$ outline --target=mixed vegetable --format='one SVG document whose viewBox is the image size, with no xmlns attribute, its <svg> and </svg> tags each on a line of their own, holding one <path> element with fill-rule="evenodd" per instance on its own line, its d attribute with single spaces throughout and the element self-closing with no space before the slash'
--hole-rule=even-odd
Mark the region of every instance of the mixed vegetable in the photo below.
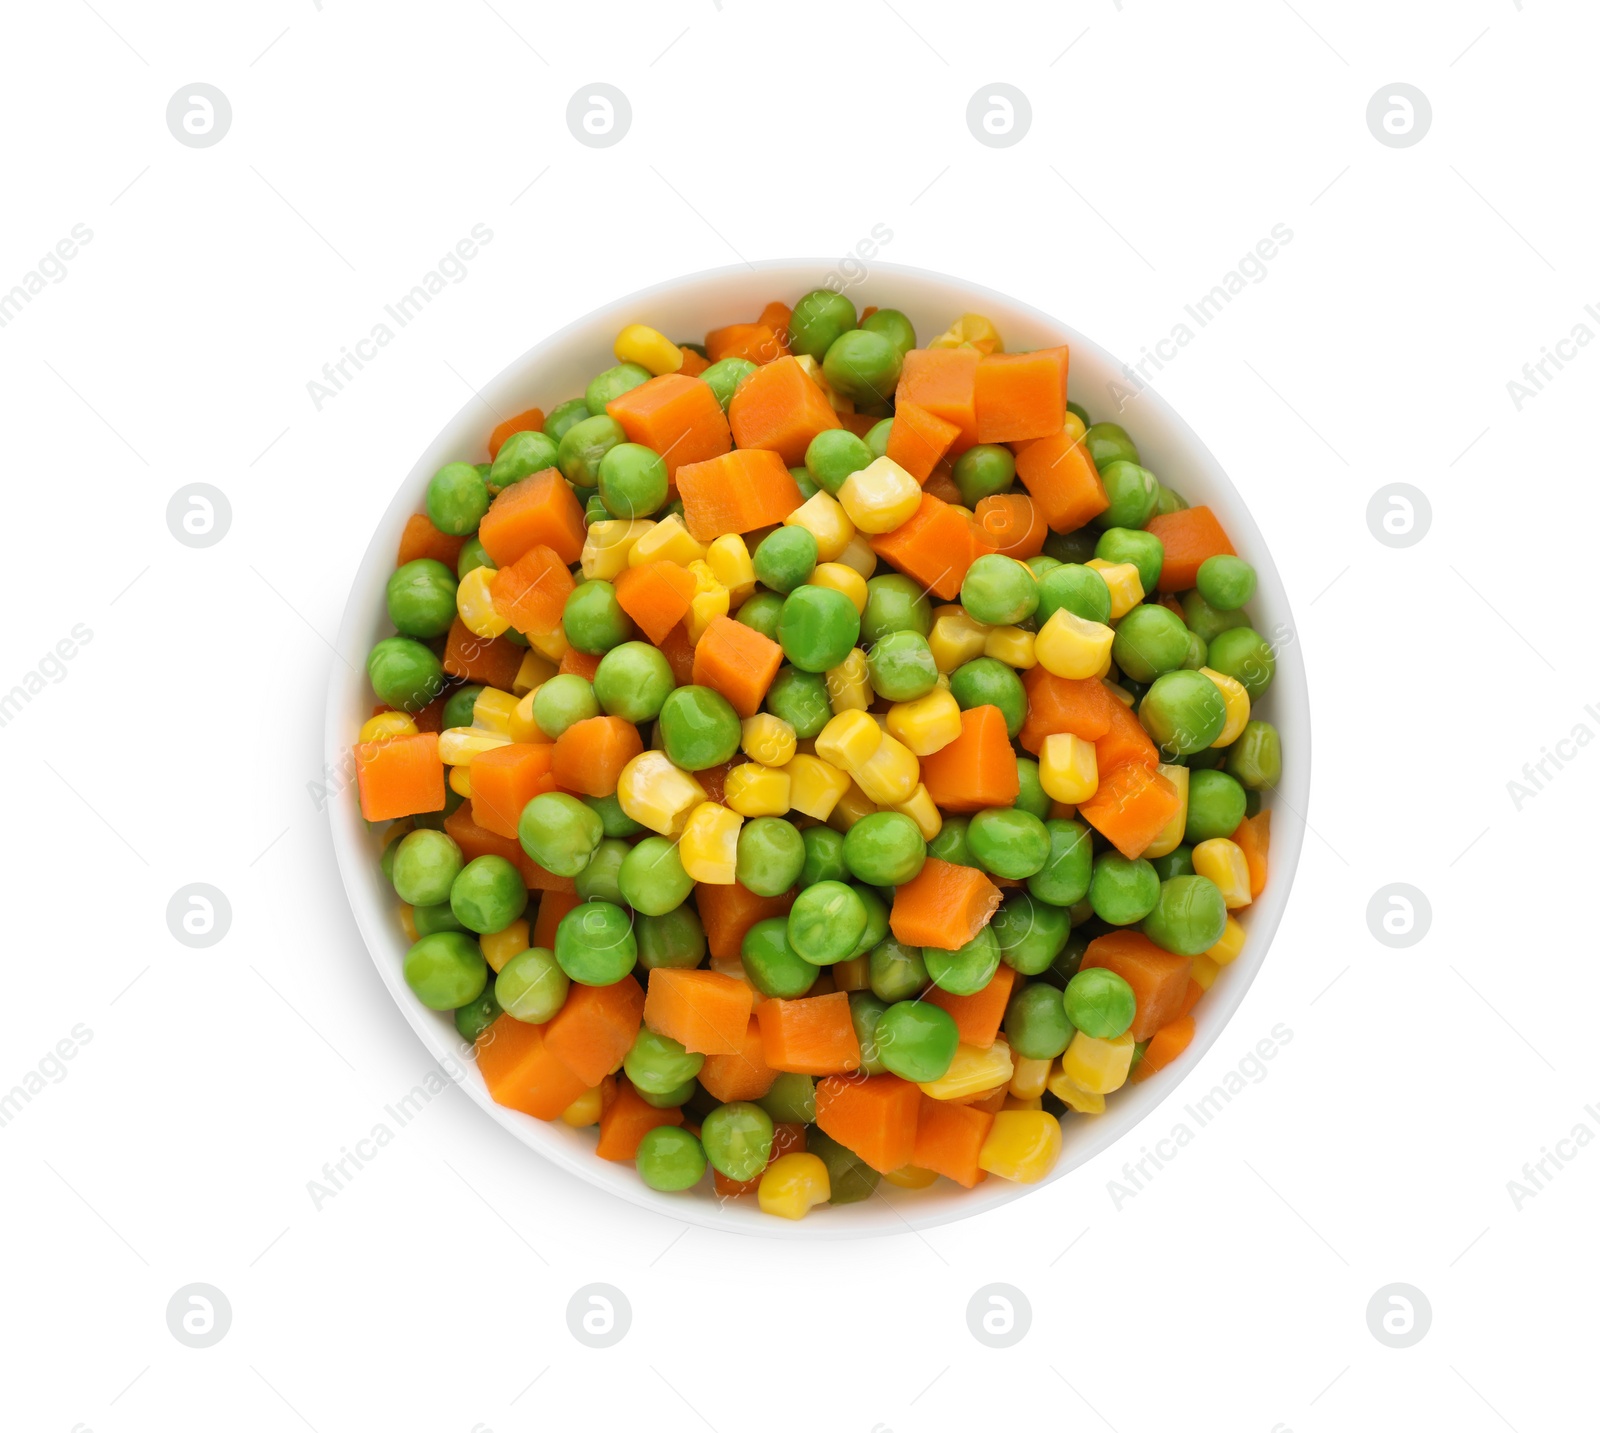
<svg viewBox="0 0 1600 1433">
<path fill-rule="evenodd" d="M 1192 507 L 1142 465 L 1129 434 L 1067 402 L 1067 348 L 1007 354 L 991 322 L 971 313 L 921 348 L 908 318 L 821 289 L 686 345 L 634 323 L 583 395 L 499 424 L 485 463 L 448 463 L 407 525 L 386 597 L 394 632 L 373 647 L 367 669 L 379 706 L 354 745 L 363 816 L 389 825 L 381 865 L 403 904 L 406 980 L 425 1007 L 452 1012 L 495 1101 L 540 1119 L 598 1129 L 597 1156 L 632 1163 L 653 1190 L 713 1189 L 784 1217 L 869 1197 L 878 1186 L 1043 1178 L 1060 1154 L 1062 1117 L 1100 1114 L 1108 1094 L 1175 1061 L 1193 1037 L 1193 1007 L 1245 941 L 1238 915 L 1263 890 L 1280 738 L 1250 710 L 1274 677 L 1274 653 L 1246 616 L 1256 579 L 1208 507 Z"/>
</svg>

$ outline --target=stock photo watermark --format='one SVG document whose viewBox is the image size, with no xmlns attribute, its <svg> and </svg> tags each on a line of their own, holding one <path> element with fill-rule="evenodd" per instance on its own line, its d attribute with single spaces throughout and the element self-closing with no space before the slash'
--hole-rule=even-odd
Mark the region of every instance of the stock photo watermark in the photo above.
<svg viewBox="0 0 1600 1433">
<path fill-rule="evenodd" d="M 1021 141 L 1031 128 L 1032 116 L 1031 103 L 1022 90 L 1011 84 L 996 82 L 981 87 L 971 96 L 966 109 L 966 126 L 978 142 L 992 148 L 1010 147 Z"/>
<path fill-rule="evenodd" d="M 566 124 L 569 131 L 578 142 L 590 148 L 608 148 L 618 143 L 627 135 L 632 123 L 631 103 L 623 92 L 614 85 L 596 82 L 582 86 L 569 98 L 566 110 Z"/>
<path fill-rule="evenodd" d="M 1030 1301 L 1021 1290 L 1009 1284 L 993 1283 L 980 1288 L 971 1296 L 966 1307 L 966 1321 L 970 1332 L 977 1341 L 991 1348 L 1008 1348 L 1022 1342 L 1031 1327 L 1032 1314 Z"/>
<path fill-rule="evenodd" d="M 1380 1288 L 1370 1298 L 1366 1312 L 1367 1324 L 1374 1338 L 1385 1346 L 1396 1349 L 1408 1348 L 1422 1341 L 1431 1327 L 1432 1317 L 1431 1305 L 1420 1289 L 1406 1283 L 1393 1283 Z"/>
<path fill-rule="evenodd" d="M 1507 1180 L 1506 1188 L 1515 1212 L 1521 1213 L 1526 1204 L 1547 1189 L 1549 1185 L 1583 1149 L 1596 1140 L 1595 1126 L 1600 1126 L 1600 1109 L 1592 1103 L 1584 1106 L 1583 1113 L 1596 1123 L 1594 1127 L 1582 1120 L 1575 1123 L 1566 1135 L 1555 1140 L 1553 1148 L 1542 1144 L 1540 1158 L 1523 1163 L 1520 1179 Z"/>
<path fill-rule="evenodd" d="M 49 685 L 60 685 L 69 674 L 68 665 L 94 637 L 92 629 L 82 622 L 73 625 L 67 636 L 57 641 L 9 691 L 0 692 L 0 728 L 10 725 L 34 699 L 43 693 Z"/>
<path fill-rule="evenodd" d="M 225 138 L 232 125 L 232 108 L 228 97 L 214 85 L 196 82 L 180 87 L 169 99 L 166 109 L 166 121 L 169 131 L 180 144 L 190 148 L 209 148 Z"/>
<path fill-rule="evenodd" d="M 603 1349 L 621 1342 L 631 1328 L 632 1316 L 631 1304 L 621 1290 L 608 1284 L 594 1283 L 583 1287 L 574 1292 L 567 1305 L 566 1314 L 567 1325 L 574 1339 L 590 1348 Z"/>
<path fill-rule="evenodd" d="M 1506 381 L 1506 391 L 1515 411 L 1521 412 L 1526 403 L 1542 394 L 1550 383 L 1595 340 L 1596 332 L 1582 320 L 1574 324 L 1566 335 L 1556 340 L 1554 345 L 1541 345 L 1541 357 L 1524 364 L 1519 377 Z M 1600 309 L 1592 303 L 1585 305 L 1584 312 L 1600 327 Z"/>
<path fill-rule="evenodd" d="M 182 545 L 197 550 L 211 547 L 222 541 L 231 527 L 232 517 L 231 503 L 221 490 L 208 483 L 192 483 L 173 492 L 166 509 L 166 524 L 173 538 Z"/>
<path fill-rule="evenodd" d="M 1524 763 L 1520 773 L 1521 781 L 1514 777 L 1506 782 L 1506 789 L 1515 811 L 1520 811 L 1526 803 L 1542 793 L 1563 770 L 1580 755 L 1583 749 L 1595 739 L 1595 729 L 1582 720 L 1573 725 L 1568 734 L 1558 739 L 1552 745 L 1542 745 L 1540 758 Z M 1592 704 L 1585 704 L 1584 713 L 1600 727 L 1600 711 Z"/>
<path fill-rule="evenodd" d="M 50 1086 L 62 1083 L 70 1072 L 68 1065 L 94 1038 L 94 1031 L 85 1023 L 79 1022 L 52 1046 L 11 1088 L 0 1093 L 0 1129 L 9 1126 L 25 1108 L 46 1092 Z"/>
<path fill-rule="evenodd" d="M 220 1289 L 205 1283 L 193 1283 L 179 1289 L 171 1296 L 166 1309 L 166 1320 L 169 1330 L 177 1341 L 190 1348 L 203 1349 L 214 1346 L 226 1336 L 232 1324 L 232 1311 L 230 1302 Z"/>
<path fill-rule="evenodd" d="M 69 275 L 68 264 L 79 256 L 81 249 L 94 239 L 94 231 L 80 221 L 29 269 L 16 284 L 0 295 L 0 329 L 7 327 L 49 286 L 60 285 Z"/>
</svg>

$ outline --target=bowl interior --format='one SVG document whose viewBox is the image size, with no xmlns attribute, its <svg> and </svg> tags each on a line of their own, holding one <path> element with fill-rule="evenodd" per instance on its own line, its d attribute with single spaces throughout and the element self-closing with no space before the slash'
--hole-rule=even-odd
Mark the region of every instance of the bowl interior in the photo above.
<svg viewBox="0 0 1600 1433">
<path fill-rule="evenodd" d="M 1120 362 L 1069 326 L 971 282 L 875 262 L 864 279 L 846 291 L 856 303 L 903 309 L 924 342 L 967 310 L 993 319 L 1012 351 L 1063 343 L 1070 345 L 1069 394 L 1095 417 L 1118 420 L 1129 430 L 1147 466 L 1194 504 L 1208 503 L 1259 577 L 1251 616 L 1277 651 L 1277 676 L 1255 713 L 1277 725 L 1283 735 L 1283 779 L 1267 808 L 1281 807 L 1274 822 L 1271 880 L 1246 914 L 1247 944 L 1195 1009 L 1196 1035 L 1185 1055 L 1152 1078 L 1118 1092 L 1100 1117 L 1066 1117 L 1064 1151 L 1050 1179 L 1061 1179 L 1133 1128 L 1180 1082 L 1220 1034 L 1259 969 L 1286 904 L 1301 846 L 1309 783 L 1309 711 L 1303 666 L 1283 585 L 1259 531 L 1236 490 L 1197 436 L 1149 387 L 1117 409 L 1127 384 Z M 775 296 L 792 300 L 838 272 L 828 260 L 720 268 L 628 296 L 579 320 L 522 355 L 451 419 L 398 487 L 360 564 L 341 626 L 327 709 L 325 743 L 331 770 L 346 768 L 354 733 L 372 708 L 364 673 L 367 650 L 388 631 L 383 593 L 406 518 L 421 509 L 429 477 L 449 460 L 483 461 L 487 434 L 499 417 L 581 394 L 589 376 L 614 362 L 610 345 L 622 325 L 639 320 L 681 339 L 748 318 Z M 724 1201 L 702 1190 L 686 1197 L 648 1190 L 629 1166 L 602 1161 L 593 1154 L 593 1133 L 537 1120 L 493 1103 L 450 1017 L 424 1009 L 412 996 L 400 972 L 407 944 L 398 920 L 398 898 L 379 872 L 379 835 L 362 821 L 352 780 L 329 806 L 335 850 L 354 915 L 381 976 L 422 1041 L 488 1114 L 525 1144 L 592 1184 L 666 1215 L 705 1226 L 776 1237 L 821 1237 L 904 1231 L 985 1211 L 1038 1187 L 991 1179 L 968 1192 L 944 1180 L 920 1192 L 880 1185 L 880 1198 L 824 1210 L 796 1223 L 762 1216 L 750 1200 Z"/>
</svg>

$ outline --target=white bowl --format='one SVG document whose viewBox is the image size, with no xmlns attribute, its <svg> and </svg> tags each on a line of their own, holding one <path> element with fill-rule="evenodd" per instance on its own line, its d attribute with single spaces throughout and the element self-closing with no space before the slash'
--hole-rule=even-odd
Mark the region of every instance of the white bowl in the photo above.
<svg viewBox="0 0 1600 1433">
<path fill-rule="evenodd" d="M 449 1016 L 427 1010 L 411 995 L 401 972 L 407 944 L 397 916 L 397 898 L 379 870 L 380 843 L 360 815 L 353 781 L 330 805 L 333 839 L 341 874 L 359 927 L 383 981 L 427 1048 L 490 1116 L 524 1144 L 571 1173 L 634 1204 L 702 1226 L 775 1237 L 806 1238 L 894 1233 L 955 1220 L 1027 1195 L 1061 1179 L 1135 1128 L 1192 1070 L 1226 1026 L 1263 961 L 1285 907 L 1301 848 L 1309 784 L 1311 720 L 1304 672 L 1286 594 L 1270 552 L 1241 498 L 1204 445 L 1158 394 L 1148 387 L 1118 412 L 1111 385 L 1128 386 L 1121 363 L 1077 331 L 1037 310 L 975 284 L 874 260 L 866 277 L 847 291 L 857 303 L 902 309 L 925 341 L 968 310 L 990 316 L 1013 351 L 1064 343 L 1070 346 L 1069 392 L 1097 418 L 1114 418 L 1128 428 L 1146 465 L 1194 504 L 1208 503 L 1259 577 L 1251 612 L 1257 628 L 1277 648 L 1277 674 L 1256 713 L 1278 725 L 1283 739 L 1283 778 L 1268 807 L 1276 808 L 1268 885 L 1246 914 L 1247 944 L 1195 1009 L 1196 1034 L 1187 1052 L 1163 1071 L 1110 1097 L 1103 1116 L 1067 1116 L 1063 1154 L 1049 1179 L 1033 1186 L 991 1178 L 969 1192 L 945 1180 L 917 1192 L 879 1184 L 880 1198 L 817 1211 L 797 1223 L 762 1215 L 752 1199 L 718 1201 L 706 1182 L 690 1195 L 650 1191 L 631 1167 L 595 1157 L 593 1131 L 546 1123 L 493 1103 Z M 694 337 L 723 324 L 748 320 L 773 298 L 794 299 L 839 271 L 835 263 L 822 259 L 724 267 L 666 283 L 618 300 L 541 341 L 484 388 L 483 399 L 504 415 L 580 395 L 589 377 L 614 363 L 611 345 L 620 327 L 641 320 L 675 337 Z M 388 631 L 383 593 L 406 518 L 421 509 L 431 474 L 450 460 L 481 461 L 491 420 L 476 397 L 453 416 L 400 485 L 365 552 L 340 629 L 326 717 L 326 750 L 331 769 L 344 768 L 355 733 L 374 703 L 364 677 L 366 653 Z"/>
</svg>

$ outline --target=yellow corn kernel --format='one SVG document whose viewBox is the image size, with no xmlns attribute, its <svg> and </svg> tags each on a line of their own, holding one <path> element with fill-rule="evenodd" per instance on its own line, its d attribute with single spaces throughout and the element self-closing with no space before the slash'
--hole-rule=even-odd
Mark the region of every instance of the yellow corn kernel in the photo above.
<svg viewBox="0 0 1600 1433">
<path fill-rule="evenodd" d="M 857 532 L 834 560 L 853 569 L 865 579 L 870 579 L 874 574 L 878 559 L 865 535 Z"/>
<path fill-rule="evenodd" d="M 836 413 L 845 414 L 854 413 L 855 409 L 854 401 L 835 390 L 829 382 L 821 364 L 813 357 L 803 354 L 794 356 L 798 364 L 827 397 L 831 406 Z"/>
<path fill-rule="evenodd" d="M 783 767 L 790 780 L 790 809 L 819 820 L 827 820 L 838 802 L 851 786 L 850 777 L 842 770 L 822 757 L 807 753 L 798 753 Z"/>
<path fill-rule="evenodd" d="M 511 723 L 519 700 L 511 694 L 495 688 L 484 687 L 474 701 L 472 726 L 476 729 L 509 735 Z"/>
<path fill-rule="evenodd" d="M 1047 1089 L 1071 1109 L 1079 1114 L 1103 1114 L 1105 1109 L 1104 1095 L 1083 1089 L 1057 1068 L 1047 1082 Z"/>
<path fill-rule="evenodd" d="M 619 363 L 635 363 L 655 376 L 677 372 L 683 365 L 683 351 L 658 330 L 643 324 L 633 323 L 621 330 L 614 343 L 613 351 Z"/>
<path fill-rule="evenodd" d="M 690 775 L 673 765 L 663 752 L 651 750 L 632 758 L 619 775 L 617 797 L 624 814 L 659 834 L 675 837 L 682 829 L 690 812 L 706 799 L 704 788 Z"/>
<path fill-rule="evenodd" d="M 796 734 L 791 724 L 771 713 L 762 712 L 741 722 L 741 749 L 754 761 L 769 767 L 783 767 L 796 752 Z"/>
<path fill-rule="evenodd" d="M 847 476 L 837 494 L 839 503 L 857 529 L 870 534 L 889 532 L 900 526 L 916 512 L 921 503 L 922 489 L 915 478 L 894 460 L 880 455 L 867 466 Z"/>
<path fill-rule="evenodd" d="M 691 562 L 705 559 L 706 548 L 692 537 L 678 515 L 673 514 L 655 523 L 632 543 L 628 556 L 628 566 L 637 566 L 660 559 L 688 566 Z"/>
<path fill-rule="evenodd" d="M 1113 1092 L 1125 1083 L 1129 1075 L 1135 1043 L 1130 1032 L 1109 1040 L 1093 1038 L 1079 1029 L 1061 1058 L 1061 1073 L 1076 1086 L 1088 1092 L 1102 1095 Z"/>
<path fill-rule="evenodd" d="M 1039 779 L 1044 790 L 1053 800 L 1076 805 L 1088 800 L 1098 790 L 1098 770 L 1095 744 L 1069 733 L 1057 733 L 1046 736 L 1039 750 Z"/>
<path fill-rule="evenodd" d="M 743 537 L 735 533 L 726 533 L 714 539 L 707 549 L 706 561 L 715 578 L 728 590 L 732 602 L 741 603 L 753 593 L 756 583 L 752 557 Z"/>
<path fill-rule="evenodd" d="M 743 817 L 776 816 L 786 814 L 790 808 L 790 778 L 784 770 L 771 768 L 753 762 L 736 765 L 727 774 L 725 780 L 725 800 L 728 807 Z"/>
<path fill-rule="evenodd" d="M 1015 626 L 992 627 L 985 640 L 984 654 L 1019 670 L 1029 670 L 1037 664 L 1034 632 Z"/>
<path fill-rule="evenodd" d="M 687 634 L 691 642 L 697 643 L 711 623 L 719 616 L 727 616 L 730 609 L 730 593 L 719 584 L 697 591 L 691 601 L 690 611 L 685 621 Z M 704 563 L 691 564 L 691 569 L 695 566 L 705 567 Z"/>
<path fill-rule="evenodd" d="M 1108 680 L 1103 680 L 1103 685 L 1123 706 L 1131 709 L 1135 704 L 1135 700 L 1132 694 L 1122 687 Z"/>
<path fill-rule="evenodd" d="M 413 907 L 408 904 L 402 904 L 399 909 L 399 916 L 403 931 L 410 942 L 415 943 L 419 938 L 413 915 Z"/>
<path fill-rule="evenodd" d="M 911 796 L 903 802 L 891 803 L 890 809 L 911 818 L 925 841 L 933 841 L 942 827 L 942 817 L 925 785 L 920 780 Z"/>
<path fill-rule="evenodd" d="M 850 992 L 864 990 L 870 988 L 870 961 L 868 955 L 862 955 L 837 963 L 830 968 L 834 977 L 835 989 Z"/>
<path fill-rule="evenodd" d="M 886 716 L 887 731 L 919 758 L 933 754 L 960 736 L 962 727 L 960 706 L 947 687 L 935 687 L 931 692 L 916 700 L 892 704 Z"/>
<path fill-rule="evenodd" d="M 457 611 L 463 624 L 475 635 L 487 639 L 497 637 L 510 627 L 509 620 L 500 614 L 493 603 L 490 587 L 496 570 L 486 567 L 478 567 L 471 570 L 458 584 L 456 596 Z"/>
<path fill-rule="evenodd" d="M 1043 1109 L 1041 1097 L 1021 1098 L 1008 1093 L 1002 1105 L 1002 1110 L 1039 1110 Z"/>
<path fill-rule="evenodd" d="M 1215 945 L 1203 954 L 1219 967 L 1229 964 L 1239 955 L 1245 942 L 1246 932 L 1242 925 L 1230 915 L 1227 919 L 1224 934 Z"/>
<path fill-rule="evenodd" d="M 530 928 L 528 920 L 519 918 L 500 931 L 479 936 L 479 944 L 485 958 L 491 969 L 498 974 L 512 957 L 530 947 Z"/>
<path fill-rule="evenodd" d="M 557 674 L 557 665 L 531 649 L 525 654 L 512 686 L 513 695 L 520 698 Z"/>
<path fill-rule="evenodd" d="M 1143 600 L 1145 593 L 1137 566 L 1131 563 L 1113 563 L 1103 559 L 1091 558 L 1085 565 L 1098 572 L 1108 587 L 1111 597 L 1111 620 L 1118 620 Z"/>
<path fill-rule="evenodd" d="M 977 1159 L 980 1168 L 997 1176 L 1024 1183 L 1037 1182 L 1050 1172 L 1059 1157 L 1062 1146 L 1061 1126 L 1056 1117 L 1039 1109 L 1002 1109 L 995 1117 Z"/>
<path fill-rule="evenodd" d="M 864 613 L 868 595 L 866 580 L 857 570 L 840 561 L 817 564 L 808 580 L 809 584 L 839 592 L 851 602 L 859 615 Z"/>
<path fill-rule="evenodd" d="M 711 957 L 707 966 L 716 973 L 748 983 L 748 977 L 739 955 L 728 957 Z M 764 998 L 757 991 L 755 999 Z"/>
<path fill-rule="evenodd" d="M 411 716 L 401 711 L 386 711 L 369 718 L 361 727 L 358 733 L 358 742 L 368 742 L 391 739 L 395 737 L 416 734 L 417 728 Z"/>
<path fill-rule="evenodd" d="M 1188 766 L 1163 764 L 1158 766 L 1158 773 L 1172 784 L 1180 799 L 1180 807 L 1142 854 L 1147 858 L 1155 858 L 1170 854 L 1182 841 L 1186 827 L 1190 772 Z"/>
<path fill-rule="evenodd" d="M 948 1069 L 938 1080 L 920 1083 L 919 1088 L 931 1098 L 942 1100 L 960 1099 L 1007 1085 L 1014 1075 L 1015 1069 L 1009 1045 L 1002 1039 L 997 1039 L 990 1047 L 982 1048 L 960 1043 Z"/>
<path fill-rule="evenodd" d="M 470 798 L 472 794 L 469 765 L 457 765 L 449 768 L 448 781 L 451 789 L 458 795 L 464 798 Z"/>
<path fill-rule="evenodd" d="M 1046 1088 L 1052 1067 L 1051 1059 L 1033 1059 L 1014 1056 L 1014 1072 L 1008 1088 L 1009 1095 L 1021 1099 L 1035 1099 L 1042 1095 Z"/>
<path fill-rule="evenodd" d="M 583 1128 L 597 1124 L 602 1113 L 603 1097 L 601 1086 L 596 1086 L 578 1097 L 560 1116 L 562 1122 L 570 1127 Z"/>
<path fill-rule="evenodd" d="M 438 753 L 443 764 L 454 766 L 468 766 L 474 757 L 482 752 L 510 744 L 511 739 L 508 734 L 486 731 L 473 727 L 457 727 L 444 730 L 439 734 Z"/>
<path fill-rule="evenodd" d="M 1248 864 L 1242 849 L 1229 838 L 1214 838 L 1200 842 L 1194 847 L 1192 856 L 1195 874 L 1209 878 L 1221 890 L 1226 907 L 1231 911 L 1251 904 Z"/>
<path fill-rule="evenodd" d="M 825 673 L 825 682 L 831 708 L 836 715 L 852 712 L 865 712 L 873 698 L 866 656 L 862 648 L 856 647 L 851 649 L 845 660 Z"/>
<path fill-rule="evenodd" d="M 548 633 L 539 634 L 531 633 L 524 634 L 532 650 L 553 663 L 559 663 L 570 650 L 570 644 L 565 635 L 564 628 L 559 623 Z"/>
<path fill-rule="evenodd" d="M 920 1189 L 930 1187 L 939 1177 L 935 1172 L 912 1165 L 908 1165 L 882 1175 L 884 1181 L 894 1186 L 909 1189 Z"/>
<path fill-rule="evenodd" d="M 780 1156 L 769 1164 L 761 1175 L 757 1193 L 758 1204 L 763 1213 L 794 1220 L 802 1219 L 812 1208 L 829 1201 L 831 1190 L 827 1167 L 817 1155 L 801 1152 L 792 1152 Z"/>
<path fill-rule="evenodd" d="M 1190 971 L 1191 978 L 1205 991 L 1209 991 L 1218 975 L 1221 966 L 1206 953 L 1193 958 Z"/>
<path fill-rule="evenodd" d="M 1099 676 L 1104 668 L 1108 670 L 1114 633 L 1111 626 L 1083 619 L 1064 607 L 1054 612 L 1036 635 L 1035 652 L 1038 662 L 1054 675 L 1068 679 L 1081 679 Z"/>
<path fill-rule="evenodd" d="M 596 522 L 588 527 L 580 559 L 582 575 L 587 579 L 614 580 L 628 565 L 633 547 L 657 525 L 653 521 L 645 519 L 608 519 Z"/>
<path fill-rule="evenodd" d="M 855 781 L 851 780 L 846 790 L 834 806 L 827 819 L 827 824 L 841 832 L 846 832 L 860 819 L 877 811 L 879 805 L 870 798 Z"/>
<path fill-rule="evenodd" d="M 1062 432 L 1075 443 L 1079 442 L 1084 438 L 1086 431 L 1085 425 L 1077 415 L 1069 410 L 1065 416 Z"/>
<path fill-rule="evenodd" d="M 1249 695 L 1245 687 L 1236 679 L 1207 667 L 1203 667 L 1199 670 L 1216 685 L 1224 700 L 1226 713 L 1224 727 L 1215 741 L 1211 744 L 1213 748 L 1228 746 L 1237 740 L 1250 718 L 1251 706 Z"/>
<path fill-rule="evenodd" d="M 947 674 L 958 667 L 983 655 L 989 631 L 988 626 L 978 622 L 958 607 L 938 609 L 928 640 L 937 668 L 943 674 Z"/>
<path fill-rule="evenodd" d="M 880 805 L 891 806 L 911 800 L 920 781 L 920 765 L 915 755 L 894 737 L 882 733 L 879 745 L 868 760 L 852 768 L 850 773 L 872 801 Z"/>
<path fill-rule="evenodd" d="M 866 712 L 861 710 L 845 710 L 832 717 L 815 739 L 815 749 L 818 756 L 844 771 L 851 772 L 872 756 L 884 739 L 884 733 Z"/>
<path fill-rule="evenodd" d="M 692 811 L 679 839 L 678 850 L 684 870 L 692 879 L 709 884 L 730 884 L 734 883 L 737 839 L 744 818 L 734 810 L 711 801 L 704 801 Z"/>
<path fill-rule="evenodd" d="M 536 685 L 519 699 L 507 731 L 514 743 L 548 743 L 553 740 L 542 731 L 533 715 L 533 704 L 540 688 Z"/>
<path fill-rule="evenodd" d="M 857 532 L 845 510 L 836 499 L 825 491 L 820 490 L 784 518 L 784 524 L 802 527 L 811 532 L 817 543 L 819 562 L 832 562 L 839 559 Z"/>
<path fill-rule="evenodd" d="M 931 340 L 928 346 L 934 348 L 974 347 L 984 354 L 1005 352 L 1001 336 L 992 321 L 983 315 L 969 312 L 962 315 L 946 332 Z"/>
</svg>

